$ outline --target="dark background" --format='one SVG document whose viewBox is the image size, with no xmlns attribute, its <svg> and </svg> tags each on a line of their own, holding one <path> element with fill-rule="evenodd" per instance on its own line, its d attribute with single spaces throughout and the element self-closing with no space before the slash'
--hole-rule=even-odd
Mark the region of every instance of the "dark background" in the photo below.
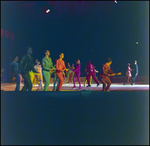
<svg viewBox="0 0 150 146">
<path fill-rule="evenodd" d="M 6 29 L 15 33 L 15 41 L 10 47 L 4 38 L 1 38 L 2 43 L 1 48 L 1 65 L 8 64 L 13 60 L 13 56 L 18 54 L 20 61 L 22 57 L 26 52 L 25 48 L 30 45 L 33 49 L 33 54 L 34 60 L 39 58 L 40 62 L 45 55 L 45 49 L 50 50 L 53 63 L 57 59 L 59 58 L 59 53 L 63 52 L 65 56 L 64 60 L 66 64 L 69 62 L 70 64 L 75 63 L 75 60 L 79 58 L 81 61 L 81 76 L 85 76 L 84 71 L 88 61 L 90 59 L 95 66 L 97 70 L 101 70 L 102 65 L 109 56 L 113 61 L 111 66 L 114 72 L 122 72 L 122 75 L 125 75 L 127 63 L 130 63 L 132 69 L 135 58 L 138 62 L 139 68 L 139 76 L 145 76 L 149 75 L 148 67 L 149 69 L 149 23 L 149 1 L 119 1 L 117 4 L 113 1 L 75 1 L 71 2 L 67 1 L 45 2 L 29 1 L 8 2 L 1 1 L 1 28 Z M 47 6 L 51 8 L 51 12 L 47 14 L 44 12 Z M 7 47 L 9 51 L 5 51 Z"/>
<path fill-rule="evenodd" d="M 58 93 L 54 92 L 24 92 L 24 95 L 20 92 L 11 92 L 2 91 L 1 96 L 1 144 L 4 145 L 148 145 L 149 141 L 149 91 L 132 91 L 128 92 L 124 91 L 120 92 L 103 92 L 85 91 L 77 92 L 79 91 L 63 92 L 63 91 Z"/>
</svg>

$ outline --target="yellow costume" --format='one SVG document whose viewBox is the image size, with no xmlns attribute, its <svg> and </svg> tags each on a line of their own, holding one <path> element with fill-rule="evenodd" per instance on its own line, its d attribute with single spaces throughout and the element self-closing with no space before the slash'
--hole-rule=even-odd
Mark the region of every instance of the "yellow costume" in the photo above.
<svg viewBox="0 0 150 146">
<path fill-rule="evenodd" d="M 34 75 L 37 75 L 35 76 L 36 78 L 37 83 L 38 83 L 42 90 L 43 88 L 43 81 L 42 68 L 40 64 L 38 64 L 34 66 L 35 70 L 40 73 Z M 40 63 L 40 62 L 39 61 L 39 63 Z"/>
<path fill-rule="evenodd" d="M 87 77 L 84 82 L 84 86 L 86 86 L 87 81 Z M 92 79 L 92 75 L 90 78 L 90 84 L 91 86 Z"/>
<path fill-rule="evenodd" d="M 29 71 L 30 78 L 33 85 L 34 88 L 35 86 L 36 80 L 35 75 L 38 75 L 38 73 L 33 73 L 32 69 L 31 71 Z"/>
</svg>

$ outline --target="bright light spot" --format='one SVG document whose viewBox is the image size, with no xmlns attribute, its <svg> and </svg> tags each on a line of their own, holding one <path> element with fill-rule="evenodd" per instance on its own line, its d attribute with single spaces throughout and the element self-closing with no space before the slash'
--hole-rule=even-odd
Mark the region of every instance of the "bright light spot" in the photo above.
<svg viewBox="0 0 150 146">
<path fill-rule="evenodd" d="M 118 3 L 116 2 L 118 1 L 114 0 L 115 3 Z"/>
<path fill-rule="evenodd" d="M 46 13 L 49 13 L 50 11 L 50 9 L 48 9 L 47 8 Z"/>
<path fill-rule="evenodd" d="M 138 42 L 135 43 L 138 44 Z"/>
</svg>

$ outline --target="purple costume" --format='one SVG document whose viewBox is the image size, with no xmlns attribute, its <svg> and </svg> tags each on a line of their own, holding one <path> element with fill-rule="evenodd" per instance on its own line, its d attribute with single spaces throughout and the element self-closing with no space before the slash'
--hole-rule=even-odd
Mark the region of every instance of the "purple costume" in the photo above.
<svg viewBox="0 0 150 146">
<path fill-rule="evenodd" d="M 77 64 L 75 68 L 76 69 L 71 70 L 74 72 L 75 72 L 75 73 L 73 77 L 74 88 L 75 86 L 76 88 L 75 83 L 75 78 L 77 77 L 79 84 L 79 90 L 81 87 L 80 76 L 81 72 L 80 74 L 80 68 L 81 68 L 80 64 Z"/>
</svg>

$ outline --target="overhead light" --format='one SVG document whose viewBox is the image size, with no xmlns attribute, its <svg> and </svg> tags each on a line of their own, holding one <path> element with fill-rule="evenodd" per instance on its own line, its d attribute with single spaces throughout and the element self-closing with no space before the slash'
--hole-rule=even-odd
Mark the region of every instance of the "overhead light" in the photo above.
<svg viewBox="0 0 150 146">
<path fill-rule="evenodd" d="M 53 12 L 53 8 L 49 3 L 48 5 L 46 1 L 36 1 L 35 3 L 35 7 L 37 12 L 41 12 L 44 13 L 42 12 L 46 13 Z"/>
<path fill-rule="evenodd" d="M 50 9 L 48 9 L 47 8 L 46 13 L 49 13 L 50 11 Z"/>
</svg>

